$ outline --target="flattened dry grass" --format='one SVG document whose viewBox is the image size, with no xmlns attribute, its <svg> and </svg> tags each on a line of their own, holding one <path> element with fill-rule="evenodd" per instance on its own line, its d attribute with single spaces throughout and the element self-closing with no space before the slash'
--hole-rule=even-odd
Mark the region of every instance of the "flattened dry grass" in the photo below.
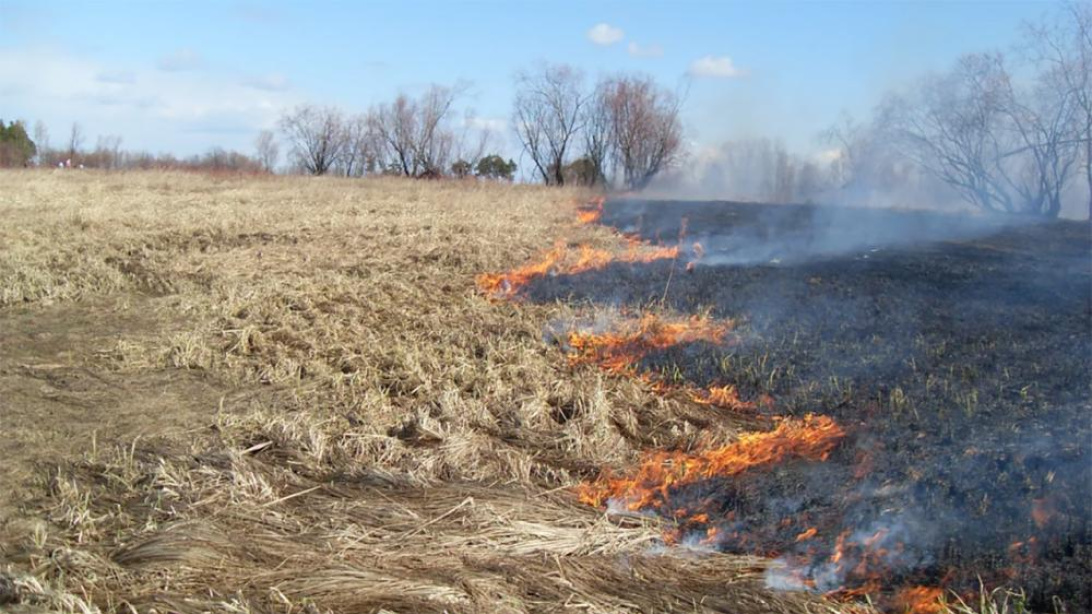
<svg viewBox="0 0 1092 614">
<path fill-rule="evenodd" d="M 200 373 L 232 396 L 260 390 L 244 409 L 219 412 L 214 424 L 195 424 L 189 435 L 103 443 L 76 458 L 62 449 L 19 515 L 0 526 L 0 558 L 20 584 L 14 607 L 66 611 L 293 612 L 310 611 L 672 611 L 787 612 L 830 608 L 804 595 L 769 592 L 762 583 L 763 559 L 658 549 L 659 520 L 610 518 L 576 503 L 570 488 L 605 466 L 629 467 L 647 447 L 691 448 L 699 442 L 731 440 L 739 422 L 713 411 L 652 394 L 644 383 L 605 375 L 592 366 L 571 367 L 545 334 L 551 323 L 590 315 L 563 303 L 541 305 L 490 301 L 474 288 L 475 275 L 519 266 L 563 237 L 601 247 L 616 246 L 618 238 L 603 228 L 573 227 L 579 192 L 494 184 L 290 178 L 212 178 L 185 174 L 0 172 L 0 309 L 41 309 L 61 300 L 91 307 L 96 296 L 131 296 L 175 323 L 168 332 L 127 334 L 82 357 L 88 365 L 118 377 L 150 371 Z"/>
</svg>

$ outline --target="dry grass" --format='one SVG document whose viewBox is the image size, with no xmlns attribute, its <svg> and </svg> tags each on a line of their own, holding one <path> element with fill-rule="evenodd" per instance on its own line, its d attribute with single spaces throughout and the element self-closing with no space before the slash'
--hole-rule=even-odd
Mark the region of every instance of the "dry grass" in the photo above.
<svg viewBox="0 0 1092 614">
<path fill-rule="evenodd" d="M 20 586 L 13 601 L 26 611 L 251 612 L 391 611 L 781 612 L 831 609 L 809 596 L 765 590 L 762 559 L 659 549 L 656 520 L 610 518 L 576 503 L 571 488 L 604 466 L 629 467 L 646 448 L 690 448 L 698 441 L 730 441 L 739 421 L 683 400 L 661 399 L 640 382 L 606 375 L 591 366 L 573 366 L 543 338 L 550 323 L 594 315 L 562 303 L 541 305 L 489 301 L 474 289 L 474 275 L 520 265 L 562 236 L 610 249 L 619 239 L 603 228 L 573 227 L 575 192 L 509 185 L 290 178 L 210 178 L 193 175 L 0 172 L 0 320 L 55 310 L 102 310 L 104 305 L 157 314 L 154 325 L 81 341 L 64 351 L 65 360 L 103 378 L 130 383 L 157 373 L 156 392 L 196 379 L 221 391 L 220 403 L 187 430 L 134 441 L 130 430 L 108 429 L 49 453 L 54 457 L 0 528 L 0 557 Z M 112 409 L 76 393 L 95 421 Z M 52 416 L 43 411 L 33 424 L 48 431 Z M 152 432 L 161 416 L 149 415 L 143 432 Z"/>
</svg>

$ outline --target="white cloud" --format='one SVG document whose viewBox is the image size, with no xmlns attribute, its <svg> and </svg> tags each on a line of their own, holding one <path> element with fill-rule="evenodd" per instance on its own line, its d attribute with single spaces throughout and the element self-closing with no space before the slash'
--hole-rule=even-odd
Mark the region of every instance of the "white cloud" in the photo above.
<svg viewBox="0 0 1092 614">
<path fill-rule="evenodd" d="M 125 70 L 98 61 L 92 57 L 47 47 L 23 48 L 0 48 L 0 106 L 13 116 L 33 122 L 40 119 L 56 134 L 64 133 L 73 122 L 80 122 L 92 143 L 96 135 L 111 134 L 121 136 L 127 148 L 166 151 L 187 156 L 217 146 L 249 151 L 254 133 L 275 123 L 282 111 L 302 101 L 302 94 L 294 90 L 258 90 L 242 84 L 238 74 L 214 71 L 166 72 L 152 68 Z"/>
<path fill-rule="evenodd" d="M 291 83 L 285 75 L 278 73 L 270 73 L 270 74 L 252 77 L 242 81 L 242 85 L 264 91 L 275 92 L 288 90 L 292 87 Z"/>
<path fill-rule="evenodd" d="M 507 131 L 508 127 L 508 120 L 503 118 L 468 117 L 464 119 L 464 125 L 469 128 L 477 130 L 487 130 L 496 133 L 501 134 Z"/>
<path fill-rule="evenodd" d="M 272 24 L 282 20 L 281 14 L 275 10 L 257 3 L 251 2 L 245 2 L 235 5 L 233 12 L 235 17 L 245 22 L 253 24 Z"/>
<path fill-rule="evenodd" d="M 135 74 L 131 71 L 121 70 L 100 71 L 96 76 L 96 81 L 102 83 L 126 85 L 135 83 Z"/>
<path fill-rule="evenodd" d="M 623 30 L 605 23 L 599 23 L 587 31 L 587 38 L 596 45 L 607 46 L 614 44 L 622 40 L 624 36 Z"/>
<path fill-rule="evenodd" d="M 735 66 L 730 57 L 725 56 L 719 57 L 709 56 L 705 56 L 691 63 L 688 71 L 691 76 L 700 77 L 725 78 L 733 78 L 745 76 L 748 72 Z"/>
<path fill-rule="evenodd" d="M 160 58 L 157 63 L 157 66 L 160 70 L 168 72 L 178 72 L 198 69 L 204 66 L 204 61 L 200 54 L 189 48 L 182 48 Z"/>
<path fill-rule="evenodd" d="M 660 46 L 655 44 L 647 45 L 641 45 L 635 42 L 630 42 L 626 48 L 630 56 L 641 58 L 650 58 L 661 57 L 663 54 L 663 48 Z"/>
</svg>

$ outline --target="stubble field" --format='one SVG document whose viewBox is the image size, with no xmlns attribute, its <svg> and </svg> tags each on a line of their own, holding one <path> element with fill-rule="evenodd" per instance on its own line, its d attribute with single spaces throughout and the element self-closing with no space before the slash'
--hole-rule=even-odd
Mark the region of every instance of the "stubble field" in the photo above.
<svg viewBox="0 0 1092 614">
<path fill-rule="evenodd" d="M 223 177 L 162 173 L 4 172 L 0 185 L 0 472 L 0 607 L 14 611 L 263 612 L 387 611 L 798 612 L 865 610 L 850 586 L 830 600 L 827 586 L 782 586 L 798 554 L 751 526 L 762 547 L 735 547 L 674 502 L 650 510 L 609 476 L 626 476 L 658 450 L 672 450 L 684 464 L 710 450 L 748 451 L 770 433 L 801 458 L 749 456 L 751 466 L 777 468 L 742 480 L 701 480 L 704 503 L 738 482 L 738 508 L 774 514 L 754 499 L 757 487 L 802 492 L 785 467 L 838 466 L 825 480 L 859 468 L 863 437 L 830 427 L 823 442 L 798 448 L 790 436 L 829 418 L 848 425 L 856 411 L 891 411 L 899 428 L 929 428 L 938 389 L 960 417 L 939 439 L 991 416 L 989 394 L 1028 414 L 1061 415 L 1086 432 L 1087 375 L 1088 272 L 1078 264 L 1067 270 L 1074 289 L 1022 305 L 1027 331 L 984 345 L 935 345 L 952 327 L 887 331 L 910 349 L 861 352 L 861 347 L 888 347 L 862 329 L 883 318 L 843 320 L 862 273 L 827 262 L 821 270 L 730 268 L 693 249 L 672 214 L 634 230 L 622 211 L 615 225 L 645 235 L 624 238 L 584 205 L 592 196 L 573 191 L 482 183 Z M 965 244 L 936 258 L 1054 245 L 1007 279 L 1010 289 L 1040 273 L 1087 256 L 1087 238 L 1067 227 L 984 247 Z M 1030 483 L 1019 494 L 1028 505 L 1052 495 L 1044 476 L 1081 485 L 1088 449 L 1078 444 L 1009 473 Z M 734 305 L 724 289 L 771 283 L 796 298 L 831 279 L 822 307 L 805 319 L 797 303 L 764 323 L 753 292 Z M 1087 565 L 1088 508 L 1054 497 L 1048 537 L 1065 534 L 1070 565 Z M 976 364 L 970 357 L 1040 338 L 1064 342 L 1046 369 L 1032 368 L 1025 355 L 1001 354 L 1020 364 Z M 881 475 L 928 486 L 941 479 L 878 456 Z M 656 492 L 693 498 L 696 481 L 687 477 Z M 885 609 L 933 607 L 890 594 Z M 816 348 L 836 338 L 841 361 L 828 362 Z M 1081 611 L 1083 594 L 1068 587 L 1069 611 Z M 904 367 L 929 359 L 931 380 Z M 868 376 L 852 354 L 883 363 Z M 906 267 L 916 272 L 937 260 L 927 254 Z M 902 281 L 916 288 L 933 282 L 908 273 Z M 1063 308 L 1057 319 L 1038 317 L 1049 305 Z M 632 336 L 622 330 L 634 317 L 643 322 Z M 704 213 L 687 212 L 691 234 Z"/>
</svg>

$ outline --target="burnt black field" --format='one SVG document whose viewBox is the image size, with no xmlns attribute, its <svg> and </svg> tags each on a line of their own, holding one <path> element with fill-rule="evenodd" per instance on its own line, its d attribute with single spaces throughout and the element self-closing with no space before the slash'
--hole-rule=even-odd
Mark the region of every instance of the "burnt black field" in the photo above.
<svg viewBox="0 0 1092 614">
<path fill-rule="evenodd" d="M 836 419 L 850 434 L 828 462 L 788 464 L 733 480 L 714 480 L 674 492 L 670 506 L 707 511 L 724 538 L 717 545 L 724 550 L 778 555 L 788 567 L 767 579 L 774 586 L 828 590 L 882 584 L 944 586 L 960 592 L 974 591 L 979 584 L 1023 588 L 1034 611 L 1053 611 L 1056 597 L 1069 612 L 1092 612 L 1092 242 L 1088 224 L 802 206 L 608 200 L 600 222 L 652 242 L 680 246 L 687 258 L 644 265 L 619 264 L 597 271 L 539 279 L 528 287 L 528 299 L 641 307 L 656 304 L 684 313 L 704 312 L 740 320 L 741 341 L 725 346 L 695 344 L 647 357 L 646 368 L 703 386 L 735 384 L 744 400 L 773 396 L 777 415 L 826 414 Z M 840 534 L 852 565 L 830 562 Z M 819 538 L 799 544 L 795 536 L 814 526 Z M 704 532 L 706 525 L 680 528 Z"/>
</svg>

